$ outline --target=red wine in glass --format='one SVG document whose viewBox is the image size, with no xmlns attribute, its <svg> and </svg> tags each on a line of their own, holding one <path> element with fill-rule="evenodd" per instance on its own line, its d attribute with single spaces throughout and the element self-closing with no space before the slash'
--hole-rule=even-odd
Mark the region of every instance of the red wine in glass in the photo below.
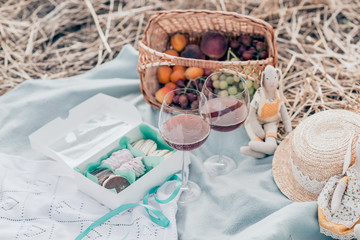
<svg viewBox="0 0 360 240">
<path fill-rule="evenodd" d="M 190 151 L 199 147 L 205 142 L 210 132 L 210 126 L 202 117 L 193 115 L 179 115 L 171 118 L 166 121 L 162 126 L 161 132 L 164 140 L 172 147 L 178 150 L 185 151 Z"/>
<path fill-rule="evenodd" d="M 212 74 L 207 78 L 203 87 L 202 91 L 208 100 L 205 105 L 201 107 L 200 111 L 204 118 L 209 121 L 212 129 L 221 132 L 230 132 L 240 127 L 245 121 L 249 112 L 249 104 L 250 100 L 248 90 L 244 79 L 240 77 L 239 73 L 228 70 L 227 69 L 226 72 L 216 72 Z M 218 140 L 219 154 L 214 156 L 212 156 L 205 160 L 204 165 L 208 172 L 212 175 L 224 175 L 236 168 L 236 162 L 231 158 L 222 154 L 222 145 L 223 141 Z M 228 89 L 221 88 L 221 86 L 227 86 Z M 222 138 L 219 135 L 217 139 Z"/>
<path fill-rule="evenodd" d="M 200 116 L 199 109 L 206 104 L 207 100 L 206 96 L 201 92 L 197 90 L 188 88 L 178 88 L 168 93 L 165 97 L 159 115 L 159 126 L 160 132 L 165 142 L 166 142 L 172 147 L 183 152 L 182 167 L 182 177 L 183 183 L 181 188 L 182 192 L 178 202 L 182 204 L 197 200 L 201 193 L 200 187 L 195 183 L 187 179 L 186 179 L 184 170 L 185 168 L 185 160 L 190 151 L 199 147 L 204 143 L 209 135 L 211 129 L 208 120 L 203 118 L 203 115 Z M 184 104 L 174 101 L 174 97 L 179 96 L 184 99 L 185 96 L 186 104 Z M 199 105 L 194 104 L 190 104 L 190 102 L 194 103 L 195 99 Z"/>
<path fill-rule="evenodd" d="M 245 121 L 248 115 L 248 110 L 247 105 L 235 99 L 231 98 L 215 98 L 208 101 L 206 108 L 202 114 L 209 118 L 209 123 L 210 121 L 211 128 L 217 131 L 226 132 L 232 131 L 236 129 L 242 125 Z"/>
</svg>

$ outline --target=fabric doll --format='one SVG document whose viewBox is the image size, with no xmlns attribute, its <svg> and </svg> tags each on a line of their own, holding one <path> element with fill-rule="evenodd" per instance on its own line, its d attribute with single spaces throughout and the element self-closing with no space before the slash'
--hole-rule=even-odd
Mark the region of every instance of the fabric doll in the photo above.
<svg viewBox="0 0 360 240">
<path fill-rule="evenodd" d="M 346 240 L 355 238 L 360 240 L 360 224 L 359 226 L 360 219 L 360 138 L 356 136 L 350 144 L 344 159 L 343 173 L 330 178 L 323 189 L 318 198 L 318 218 L 320 227 L 320 231 L 326 235 L 337 239 Z M 352 151 L 354 143 L 355 145 L 355 151 Z M 351 167 L 348 168 L 351 163 L 353 163 Z"/>
<path fill-rule="evenodd" d="M 282 77 L 281 70 L 270 65 L 268 65 L 262 73 L 260 82 L 261 86 L 254 95 L 251 104 L 248 118 L 245 123 L 245 128 L 250 139 L 249 145 L 240 148 L 241 153 L 252 156 L 256 158 L 262 158 L 275 152 L 277 145 L 277 133 L 280 120 L 284 123 L 286 133 L 291 132 L 292 128 L 290 119 L 284 103 L 277 88 Z"/>
</svg>

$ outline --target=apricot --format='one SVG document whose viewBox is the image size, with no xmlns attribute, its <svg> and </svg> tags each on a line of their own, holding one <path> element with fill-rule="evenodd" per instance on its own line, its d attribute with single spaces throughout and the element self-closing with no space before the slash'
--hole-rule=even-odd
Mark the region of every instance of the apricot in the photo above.
<svg viewBox="0 0 360 240">
<path fill-rule="evenodd" d="M 211 59 L 218 59 L 225 55 L 227 48 L 228 44 L 227 40 L 224 35 L 216 31 L 211 31 L 207 32 L 203 35 L 200 43 L 200 47 L 201 51 Z"/>
<path fill-rule="evenodd" d="M 163 103 L 164 100 L 166 95 L 167 94 L 171 91 L 172 91 L 171 89 L 167 87 L 162 87 L 164 88 L 160 88 L 155 94 L 155 97 L 158 102 Z M 166 99 L 166 104 L 170 104 L 171 103 L 174 96 L 174 92 L 171 92 L 169 96 Z"/>
<path fill-rule="evenodd" d="M 176 34 L 171 37 L 171 44 L 174 50 L 178 51 L 176 52 L 181 52 L 185 47 L 187 43 L 186 40 L 185 36 L 181 34 Z"/>
<path fill-rule="evenodd" d="M 160 66 L 157 70 L 157 77 L 159 82 L 163 84 L 165 84 L 169 82 L 170 82 L 170 78 L 172 71 L 172 69 L 170 67 L 166 66 Z"/>
<path fill-rule="evenodd" d="M 170 49 L 167 50 L 163 53 L 173 56 L 177 56 L 175 57 L 179 56 L 178 52 L 174 50 Z"/>
<path fill-rule="evenodd" d="M 180 55 L 182 57 L 187 58 L 204 59 L 205 59 L 205 56 L 203 52 L 201 51 L 199 46 L 194 44 L 190 44 L 186 46 L 184 50 Z"/>
<path fill-rule="evenodd" d="M 195 79 L 199 77 L 203 76 L 204 72 L 202 68 L 194 67 L 190 67 L 185 71 L 185 75 L 187 79 Z"/>
<path fill-rule="evenodd" d="M 185 71 L 186 69 L 186 67 L 184 66 L 177 65 L 173 66 L 173 71 L 175 71 L 179 69 L 181 69 Z"/>
<path fill-rule="evenodd" d="M 180 79 L 185 80 L 185 76 L 184 75 L 185 71 L 183 69 L 179 69 L 174 71 L 173 71 L 170 77 L 170 81 L 174 83 L 177 83 L 178 79 Z"/>
<path fill-rule="evenodd" d="M 170 82 L 164 85 L 166 86 L 163 86 L 172 90 L 174 90 L 177 86 L 175 83 L 171 82 Z"/>
</svg>

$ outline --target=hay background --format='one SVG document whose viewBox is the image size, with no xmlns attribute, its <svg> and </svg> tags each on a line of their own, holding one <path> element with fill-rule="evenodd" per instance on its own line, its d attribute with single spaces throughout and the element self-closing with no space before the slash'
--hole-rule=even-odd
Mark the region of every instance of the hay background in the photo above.
<svg viewBox="0 0 360 240">
<path fill-rule="evenodd" d="M 288 100 L 287 104 L 294 127 L 304 117 L 317 111 L 333 108 L 345 108 L 360 112 L 360 69 L 360 2 L 356 0 L 351 1 L 323 0 L 264 0 L 174 0 L 170 1 L 158 0 L 127 0 L 121 1 L 109 0 L 0 0 L 0 96 L 27 79 L 53 79 L 71 76 L 87 71 L 95 66 L 114 58 L 125 44 L 131 44 L 136 48 L 148 19 L 155 11 L 178 9 L 201 9 L 233 11 L 258 17 L 268 21 L 275 29 L 278 45 L 279 65 L 283 72 L 285 95 Z"/>
</svg>

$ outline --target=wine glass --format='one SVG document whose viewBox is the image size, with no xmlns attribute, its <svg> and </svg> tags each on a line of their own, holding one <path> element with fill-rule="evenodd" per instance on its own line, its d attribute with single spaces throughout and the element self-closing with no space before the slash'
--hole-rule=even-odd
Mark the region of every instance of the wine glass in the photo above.
<svg viewBox="0 0 360 240">
<path fill-rule="evenodd" d="M 201 146 L 206 140 L 210 132 L 210 125 L 199 113 L 199 108 L 206 104 L 207 100 L 204 94 L 198 90 L 186 88 L 178 88 L 166 94 L 161 107 L 159 118 L 159 126 L 160 132 L 163 138 L 168 145 L 182 152 L 182 187 L 181 185 L 182 193 L 179 199 L 179 203 L 187 203 L 195 200 L 201 195 L 201 189 L 197 184 L 189 180 L 186 182 L 184 169 L 185 165 L 185 161 L 188 157 L 188 152 Z M 182 106 L 182 108 L 173 103 L 174 102 Z"/>
<path fill-rule="evenodd" d="M 224 70 L 224 71 L 212 73 L 206 80 L 203 86 L 202 91 L 208 100 L 203 108 L 202 114 L 210 123 L 212 129 L 219 132 L 230 132 L 240 127 L 245 121 L 249 112 L 250 102 L 249 93 L 244 78 L 237 72 L 229 70 Z M 217 140 L 220 149 L 218 155 L 215 155 L 205 160 L 204 165 L 205 169 L 213 176 L 224 175 L 236 168 L 236 162 L 230 157 L 223 155 L 222 141 Z M 220 135 L 217 139 L 221 139 Z"/>
</svg>

